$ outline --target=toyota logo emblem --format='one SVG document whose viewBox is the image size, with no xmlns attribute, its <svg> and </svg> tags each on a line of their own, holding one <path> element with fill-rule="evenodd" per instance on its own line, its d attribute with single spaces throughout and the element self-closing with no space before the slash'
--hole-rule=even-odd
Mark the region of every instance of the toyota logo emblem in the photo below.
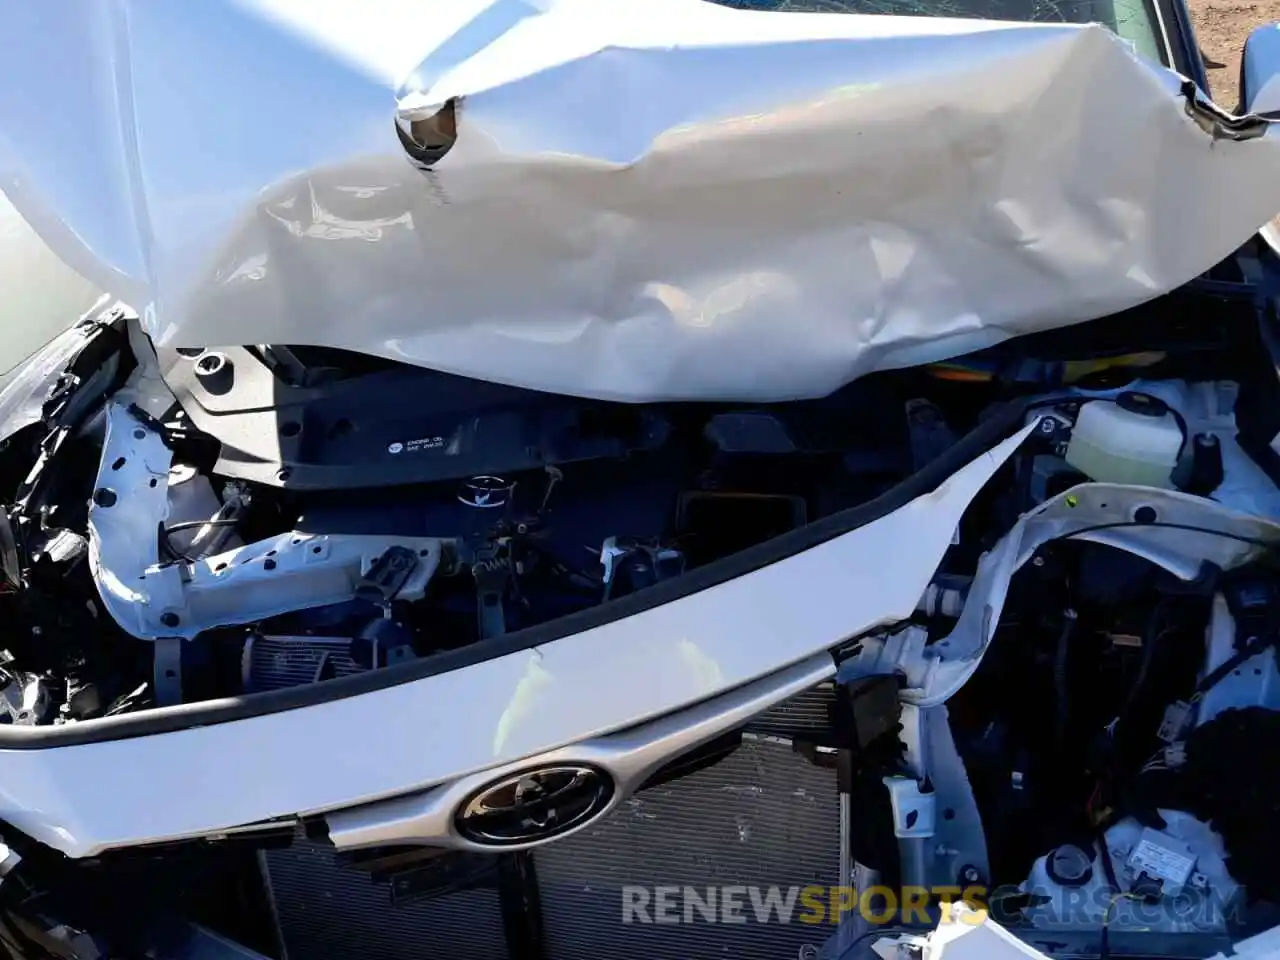
<svg viewBox="0 0 1280 960">
<path fill-rule="evenodd" d="M 483 846 L 509 846 L 526 845 L 551 839 L 585 825 L 607 809 L 614 792 L 612 779 L 603 771 L 587 765 L 566 764 L 538 767 L 512 774 L 486 785 L 463 802 L 455 816 L 457 830 L 463 838 Z"/>
<path fill-rule="evenodd" d="M 458 497 L 458 501 L 469 507 L 480 509 L 491 509 L 505 506 L 510 498 L 515 484 L 499 477 L 487 475 L 482 475 L 466 480 L 462 485 Z"/>
</svg>

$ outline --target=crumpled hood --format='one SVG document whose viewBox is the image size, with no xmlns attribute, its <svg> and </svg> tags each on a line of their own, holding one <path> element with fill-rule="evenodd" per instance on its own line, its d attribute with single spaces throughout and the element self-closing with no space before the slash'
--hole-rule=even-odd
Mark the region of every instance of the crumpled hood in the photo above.
<svg viewBox="0 0 1280 960">
<path fill-rule="evenodd" d="M 1107 315 L 1179 286 L 1229 254 L 1280 207 L 1280 143 L 1261 121 L 1236 125 L 1187 99 L 1178 76 L 1140 57 L 1104 27 L 731 10 L 696 0 L 452 0 L 448 3 L 293 0 L 194 3 L 66 1 L 7 5 L 0 15 L 0 185 L 62 259 L 139 307 L 156 342 L 179 347 L 271 342 L 348 347 L 446 371 L 558 392 L 627 400 L 710 399 L 767 400 L 820 395 L 873 370 L 934 361 L 1017 335 Z M 428 172 L 411 164 L 397 133 L 454 101 L 457 142 Z"/>
</svg>

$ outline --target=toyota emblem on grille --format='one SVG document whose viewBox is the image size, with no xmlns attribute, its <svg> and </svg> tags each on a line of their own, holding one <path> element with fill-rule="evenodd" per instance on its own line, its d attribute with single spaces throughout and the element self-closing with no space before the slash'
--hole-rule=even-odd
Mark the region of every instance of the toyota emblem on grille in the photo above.
<svg viewBox="0 0 1280 960">
<path fill-rule="evenodd" d="M 497 780 L 483 787 L 462 803 L 455 816 L 456 826 L 461 836 L 474 843 L 489 846 L 515 846 L 547 840 L 586 824 L 606 810 L 613 795 L 613 783 L 609 775 L 593 766 L 565 764 L 532 768 Z"/>
</svg>

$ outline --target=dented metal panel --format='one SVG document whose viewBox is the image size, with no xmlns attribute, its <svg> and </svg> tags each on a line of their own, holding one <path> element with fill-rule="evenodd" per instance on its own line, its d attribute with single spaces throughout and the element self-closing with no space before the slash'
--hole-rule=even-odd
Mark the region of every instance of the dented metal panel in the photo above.
<svg viewBox="0 0 1280 960">
<path fill-rule="evenodd" d="M 342 346 L 467 375 L 565 393 L 625 399 L 771 399 L 822 394 L 871 370 L 935 361 L 1016 335 L 1104 316 L 1176 287 L 1228 255 L 1280 206 L 1280 147 L 1264 121 L 1235 122 L 1200 104 L 1179 78 L 1100 26 L 737 10 L 693 0 L 460 0 L 446 4 L 256 0 L 189 5 L 69 2 L 0 13 L 10 55 L 1 63 L 0 176 L 29 220 L 70 263 L 142 307 L 151 335 L 169 346 L 277 342 Z M 404 143 L 433 169 L 411 164 Z"/>
</svg>

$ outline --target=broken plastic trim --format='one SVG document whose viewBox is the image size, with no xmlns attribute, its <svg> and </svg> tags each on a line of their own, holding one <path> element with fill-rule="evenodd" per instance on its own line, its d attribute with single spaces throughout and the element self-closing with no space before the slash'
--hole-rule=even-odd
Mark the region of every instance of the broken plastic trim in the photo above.
<svg viewBox="0 0 1280 960">
<path fill-rule="evenodd" d="M 1182 82 L 1180 91 L 1186 102 L 1186 113 L 1199 127 L 1215 141 L 1224 139 L 1240 142 L 1263 137 L 1274 122 L 1280 121 L 1280 110 L 1237 116 L 1223 110 L 1202 95 L 1196 83 L 1189 79 Z"/>
<path fill-rule="evenodd" d="M 1063 398 L 1043 397 L 1012 400 L 935 460 L 876 499 L 822 519 L 645 590 L 546 623 L 411 662 L 302 687 L 294 687 L 246 696 L 159 708 L 139 713 L 50 727 L 0 727 L 0 749 L 48 749 L 134 738 L 235 721 L 297 709 L 368 693 L 453 671 L 538 646 L 634 615 L 718 585 L 810 549 L 876 521 L 940 487 L 948 478 L 1023 427 L 1028 411 Z M 833 638 L 833 647 L 843 639 Z"/>
</svg>

